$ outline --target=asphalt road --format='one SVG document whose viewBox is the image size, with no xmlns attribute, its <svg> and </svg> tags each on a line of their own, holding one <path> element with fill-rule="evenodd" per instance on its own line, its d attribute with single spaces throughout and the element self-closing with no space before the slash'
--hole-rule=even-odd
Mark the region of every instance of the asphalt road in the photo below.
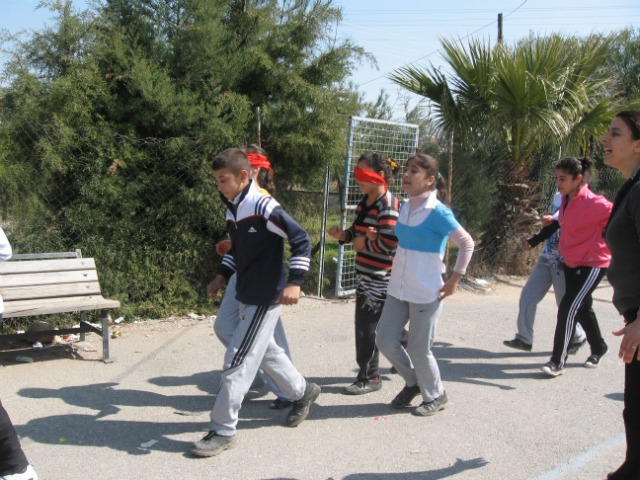
<svg viewBox="0 0 640 480">
<path fill-rule="evenodd" d="M 623 365 L 616 355 L 620 340 L 610 334 L 623 323 L 610 302 L 611 288 L 604 284 L 597 290 L 595 308 L 610 351 L 599 368 L 592 370 L 581 367 L 589 354 L 587 346 L 570 359 L 566 374 L 550 380 L 537 370 L 549 359 L 556 313 L 552 292 L 540 304 L 533 353 L 508 350 L 501 341 L 513 338 L 521 280 L 512 279 L 513 285 L 501 283 L 491 295 L 460 292 L 446 301 L 437 333 L 435 351 L 450 402 L 449 408 L 430 418 L 420 418 L 387 406 L 404 384 L 400 377 L 388 374 L 388 361 L 382 359 L 384 389 L 365 396 L 342 396 L 342 389 L 355 379 L 353 302 L 329 302 L 307 299 L 295 307 L 285 308 L 283 316 L 295 363 L 304 375 L 321 385 L 323 392 L 307 420 L 294 430 L 284 426 L 285 412 L 266 408 L 273 395 L 266 391 L 250 392 L 240 413 L 237 447 L 209 460 L 192 458 L 187 450 L 208 430 L 208 413 L 214 401 L 223 353 L 208 321 L 149 322 L 121 327 L 122 336 L 111 341 L 113 364 L 99 362 L 100 340 L 94 335 L 71 356 L 62 346 L 37 355 L 34 364 L 17 364 L 11 360 L 23 352 L 0 352 L 0 394 L 22 440 L 23 446 L 42 480 L 74 479 L 266 479 L 379 480 L 494 479 L 580 480 L 603 479 L 622 462 L 625 449 L 622 418 Z"/>
</svg>

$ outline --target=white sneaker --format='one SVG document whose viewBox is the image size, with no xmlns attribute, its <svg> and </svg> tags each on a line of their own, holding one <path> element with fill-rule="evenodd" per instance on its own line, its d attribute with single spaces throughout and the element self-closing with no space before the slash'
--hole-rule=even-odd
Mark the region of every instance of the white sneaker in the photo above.
<svg viewBox="0 0 640 480">
<path fill-rule="evenodd" d="M 32 465 L 28 465 L 26 469 L 22 472 L 4 476 L 0 477 L 0 480 L 38 480 L 37 474 L 33 468 Z"/>
</svg>

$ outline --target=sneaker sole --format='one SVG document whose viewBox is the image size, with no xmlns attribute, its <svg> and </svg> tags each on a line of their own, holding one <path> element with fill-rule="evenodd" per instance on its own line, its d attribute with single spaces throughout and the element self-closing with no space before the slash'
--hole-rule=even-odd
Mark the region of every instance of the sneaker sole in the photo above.
<svg viewBox="0 0 640 480">
<path fill-rule="evenodd" d="M 448 405 L 448 401 L 439 406 L 437 410 L 431 412 L 425 413 L 421 413 L 421 411 L 417 410 L 417 409 L 412 412 L 413 415 L 423 417 L 433 416 L 434 415 L 440 411 L 445 409 Z"/>
<path fill-rule="evenodd" d="M 317 399 L 321 392 L 319 385 L 317 392 L 312 395 L 309 402 L 304 411 L 303 415 L 299 418 L 292 422 L 287 419 L 287 426 L 292 428 L 296 427 L 306 419 L 309 413 L 310 407 Z"/>
<path fill-rule="evenodd" d="M 196 448 L 192 448 L 190 451 L 192 455 L 199 457 L 210 457 L 218 455 L 224 451 L 233 448 L 237 444 L 237 440 L 236 439 L 231 443 L 227 444 L 223 447 L 218 450 L 214 451 L 210 451 L 200 450 Z"/>
<path fill-rule="evenodd" d="M 555 372 L 551 370 L 546 367 L 542 367 L 540 370 L 547 375 L 551 377 L 557 377 L 563 374 L 564 374 L 564 369 L 559 371 Z"/>
<path fill-rule="evenodd" d="M 583 365 L 584 368 L 593 369 L 598 368 L 601 362 L 594 364 L 589 362 L 585 362 Z"/>
</svg>

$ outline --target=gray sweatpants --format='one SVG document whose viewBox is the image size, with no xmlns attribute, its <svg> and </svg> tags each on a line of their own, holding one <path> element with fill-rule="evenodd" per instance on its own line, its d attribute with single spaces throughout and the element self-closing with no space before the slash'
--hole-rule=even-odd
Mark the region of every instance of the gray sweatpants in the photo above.
<svg viewBox="0 0 640 480">
<path fill-rule="evenodd" d="M 388 294 L 377 329 L 376 342 L 380 351 L 392 364 L 403 378 L 408 386 L 414 386 L 418 383 L 424 401 L 429 402 L 440 396 L 444 391 L 437 362 L 431 350 L 433 345 L 437 324 L 442 308 L 442 302 L 436 301 L 425 304 L 418 304 L 400 300 Z M 408 347 L 406 351 L 402 346 L 400 340 L 405 327 L 409 320 Z"/>
<path fill-rule="evenodd" d="M 564 273 L 561 262 L 557 262 L 551 257 L 545 255 L 541 255 L 535 267 L 525 285 L 520 296 L 516 338 L 528 344 L 533 345 L 533 329 L 537 307 L 549 290 L 553 284 L 557 307 L 561 301 L 565 294 L 566 286 Z M 573 335 L 572 342 L 581 342 L 586 340 L 586 335 L 581 325 L 577 323 Z"/>
<path fill-rule="evenodd" d="M 230 346 L 232 338 L 240 322 L 240 303 L 236 298 L 236 274 L 233 274 L 229 280 L 214 325 L 214 331 L 220 341 L 227 350 Z M 278 318 L 274 333 L 274 339 L 277 345 L 283 348 L 287 356 L 291 359 L 290 351 L 288 343 L 281 318 Z M 283 400 L 287 398 L 270 377 L 258 371 L 256 378 L 256 383 L 262 385 L 266 382 L 269 386 L 270 390 Z M 223 369 L 229 368 L 229 364 L 225 363 Z"/>
<path fill-rule="evenodd" d="M 225 365 L 230 366 L 222 372 L 221 383 L 211 415 L 211 430 L 222 436 L 231 436 L 235 435 L 239 409 L 246 394 L 249 390 L 259 368 L 272 378 L 285 397 L 294 401 L 302 398 L 306 387 L 306 380 L 296 369 L 282 347 L 275 343 L 274 332 L 283 305 L 260 306 L 240 304 L 240 320 L 225 356 Z"/>
</svg>

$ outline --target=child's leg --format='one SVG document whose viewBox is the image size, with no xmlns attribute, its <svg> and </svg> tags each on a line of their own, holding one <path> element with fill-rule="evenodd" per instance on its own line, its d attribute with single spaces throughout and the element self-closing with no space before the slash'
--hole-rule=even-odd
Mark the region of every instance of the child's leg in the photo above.
<svg viewBox="0 0 640 480">
<path fill-rule="evenodd" d="M 287 357 L 291 359 L 290 351 L 288 341 L 285 333 L 283 324 L 281 318 L 278 319 L 274 333 L 274 338 L 275 344 L 282 348 Z M 267 374 L 265 377 L 270 389 L 278 398 L 283 399 L 288 399 L 288 398 L 277 385 L 275 381 Z"/>
<path fill-rule="evenodd" d="M 591 294 L 595 289 L 606 271 L 606 269 L 591 267 L 584 267 L 572 268 L 564 265 L 566 284 L 566 291 L 558 310 L 557 322 L 554 340 L 554 346 L 551 361 L 555 365 L 563 367 L 566 360 L 567 352 L 574 330 L 577 314 L 586 298 L 591 298 Z M 592 352 L 600 354 L 607 350 L 601 336 L 594 313 L 592 319 L 588 310 L 592 312 L 591 305 L 587 300 L 587 310 L 582 313 L 581 322 L 593 351 L 594 349 L 603 348 L 603 350 Z"/>
<path fill-rule="evenodd" d="M 554 268 L 545 257 L 540 257 L 535 267 L 522 290 L 519 302 L 519 309 L 517 321 L 517 331 L 516 338 L 529 345 L 533 345 L 533 329 L 537 306 L 547 293 L 551 286 L 553 280 Z"/>
<path fill-rule="evenodd" d="M 230 366 L 222 372 L 220 388 L 211 415 L 211 430 L 222 436 L 234 436 L 238 419 L 238 413 L 245 395 L 248 391 L 270 344 L 274 343 L 273 336 L 282 305 L 260 306 L 240 304 L 240 319 L 238 327 L 234 333 L 225 357 L 225 363 Z M 303 378 L 301 397 L 305 385 Z M 285 358 L 284 350 L 280 349 Z"/>
<path fill-rule="evenodd" d="M 216 335 L 222 344 L 226 347 L 230 345 L 233 334 L 238 326 L 240 315 L 240 308 L 238 300 L 236 298 L 236 274 L 233 274 L 230 278 L 225 291 L 225 294 L 221 302 L 219 310 L 213 327 Z"/>
<path fill-rule="evenodd" d="M 552 277 L 554 292 L 556 300 L 556 305 L 559 307 L 566 290 L 566 282 L 563 265 L 562 261 L 558 261 L 552 271 Z M 571 342 L 580 344 L 586 340 L 586 335 L 582 327 L 579 323 L 576 323 L 573 335 Z"/>
<path fill-rule="evenodd" d="M 591 354 L 602 355 L 606 352 L 608 348 L 602 336 L 593 306 L 593 299 L 592 294 L 595 290 L 606 273 L 606 269 L 592 268 L 598 271 L 590 274 L 597 277 L 593 285 L 589 290 L 576 314 L 576 323 L 582 326 L 586 334 L 588 342 L 591 348 Z"/>
<path fill-rule="evenodd" d="M 28 466 L 28 462 L 22 449 L 17 435 L 9 417 L 6 411 L 0 401 L 0 476 L 9 475 L 21 472 Z"/>
<path fill-rule="evenodd" d="M 379 354 L 376 344 L 376 330 L 382 311 L 383 303 L 374 301 L 362 294 L 357 294 L 356 302 L 355 323 L 356 355 L 357 362 L 360 368 L 357 378 L 358 381 L 364 381 L 373 379 L 379 377 Z"/>
<path fill-rule="evenodd" d="M 411 320 L 409 330 L 409 345 L 408 352 L 414 366 L 424 401 L 429 402 L 440 396 L 444 391 L 437 362 L 431 350 L 435 336 L 437 324 L 442 308 L 443 303 L 437 300 L 427 304 L 409 304 L 409 308 Z"/>
<path fill-rule="evenodd" d="M 408 353 L 401 345 L 401 338 L 403 334 L 405 326 L 409 320 L 409 303 L 400 300 L 388 294 L 377 328 L 376 343 L 381 353 L 389 360 L 406 382 L 407 386 L 411 387 L 416 385 L 418 381 L 414 368 Z"/>
</svg>

